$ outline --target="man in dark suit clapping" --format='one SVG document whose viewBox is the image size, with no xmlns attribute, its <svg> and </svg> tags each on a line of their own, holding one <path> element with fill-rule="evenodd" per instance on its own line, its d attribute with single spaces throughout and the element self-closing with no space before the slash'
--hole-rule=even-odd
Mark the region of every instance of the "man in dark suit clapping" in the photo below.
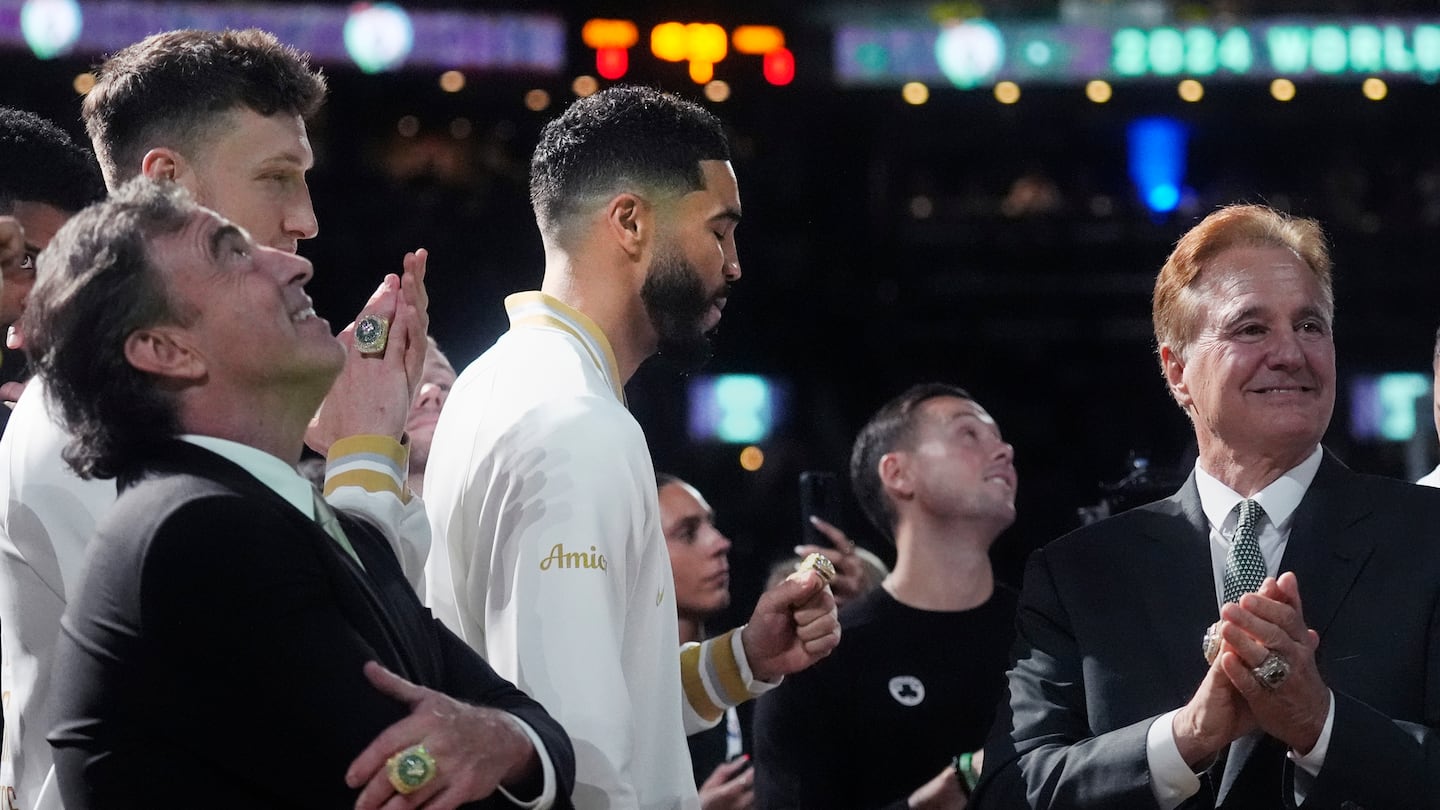
<svg viewBox="0 0 1440 810">
<path fill-rule="evenodd" d="M 1028 564 L 1019 610 L 1016 661 L 1009 675 L 1009 697 L 989 742 L 975 804 L 991 808 L 1433 808 L 1440 802 L 1440 492 L 1352 472 L 1319 445 L 1333 411 L 1336 384 L 1331 263 L 1318 224 L 1246 204 L 1219 209 L 1182 237 L 1158 276 L 1153 303 L 1159 359 L 1169 390 L 1193 422 L 1199 454 L 1194 473 L 1175 496 L 1086 527 L 1036 552 Z"/>
</svg>

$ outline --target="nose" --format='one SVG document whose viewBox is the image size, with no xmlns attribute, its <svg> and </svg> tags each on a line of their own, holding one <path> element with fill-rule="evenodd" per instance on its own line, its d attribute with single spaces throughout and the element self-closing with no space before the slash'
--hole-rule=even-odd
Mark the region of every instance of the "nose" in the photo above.
<svg viewBox="0 0 1440 810">
<path fill-rule="evenodd" d="M 318 221 L 314 211 L 308 184 L 301 180 L 293 198 L 287 206 L 282 227 L 287 235 L 299 240 L 309 239 L 318 235 Z"/>
<path fill-rule="evenodd" d="M 728 537 L 712 526 L 708 528 L 711 536 L 710 541 L 712 548 L 712 554 L 719 556 L 726 555 L 732 546 L 732 544 Z"/>
<path fill-rule="evenodd" d="M 732 252 L 727 258 L 724 268 L 724 276 L 727 282 L 734 282 L 740 279 L 742 275 L 740 264 L 738 260 L 738 256 Z"/>
<path fill-rule="evenodd" d="M 267 247 L 259 247 L 257 257 L 263 261 L 265 267 L 282 286 L 289 285 L 304 286 L 313 276 L 313 266 L 309 260 L 296 254 Z"/>
<path fill-rule="evenodd" d="M 438 411 L 442 408 L 446 397 L 446 392 L 442 387 L 434 383 L 425 382 L 421 385 L 417 393 L 414 407 L 418 409 L 428 407 Z"/>
<path fill-rule="evenodd" d="M 1014 456 L 1014 449 L 1013 445 L 1002 440 L 997 439 L 998 445 L 996 449 L 994 457 L 997 459 L 1003 459 L 1013 464 Z"/>
<path fill-rule="evenodd" d="M 1304 361 L 1304 353 L 1301 343 L 1301 337 L 1293 330 L 1275 330 L 1273 339 L 1267 357 L 1267 361 L 1272 368 L 1291 369 L 1300 367 Z"/>
</svg>

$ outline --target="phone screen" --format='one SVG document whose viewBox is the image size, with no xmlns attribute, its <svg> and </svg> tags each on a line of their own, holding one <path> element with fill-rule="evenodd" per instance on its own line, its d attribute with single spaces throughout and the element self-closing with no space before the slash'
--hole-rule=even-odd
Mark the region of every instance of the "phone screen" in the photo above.
<svg viewBox="0 0 1440 810">
<path fill-rule="evenodd" d="M 838 527 L 840 523 L 841 505 L 841 496 L 838 476 L 834 472 L 824 471 L 804 471 L 799 476 L 800 499 L 800 515 L 802 527 L 802 539 L 804 544 L 828 547 L 831 543 L 811 524 L 809 517 L 814 515 Z"/>
</svg>

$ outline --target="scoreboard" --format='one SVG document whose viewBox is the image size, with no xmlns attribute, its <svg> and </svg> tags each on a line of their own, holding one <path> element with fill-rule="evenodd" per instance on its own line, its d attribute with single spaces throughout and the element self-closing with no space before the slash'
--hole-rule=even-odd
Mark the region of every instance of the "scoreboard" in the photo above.
<svg viewBox="0 0 1440 810">
<path fill-rule="evenodd" d="M 1334 78 L 1372 76 L 1433 82 L 1440 77 L 1440 20 L 1287 18 L 1234 24 L 1180 24 L 1149 27 L 1000 22 L 978 19 L 928 26 L 842 25 L 833 36 L 835 80 L 845 86 L 891 86 L 910 81 L 945 81 L 963 89 L 1004 80 L 1079 84 L 1094 79 L 1121 81 L 1188 77 L 1212 79 Z"/>
</svg>

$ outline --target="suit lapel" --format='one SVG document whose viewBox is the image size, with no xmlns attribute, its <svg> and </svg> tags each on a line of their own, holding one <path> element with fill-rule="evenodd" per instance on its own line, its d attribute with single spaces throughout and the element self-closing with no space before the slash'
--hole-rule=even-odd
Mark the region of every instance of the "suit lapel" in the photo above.
<svg viewBox="0 0 1440 810">
<path fill-rule="evenodd" d="M 1208 523 L 1202 512 L 1193 474 L 1174 496 L 1145 508 L 1149 513 L 1143 531 L 1154 542 L 1139 544 L 1136 552 L 1145 558 L 1136 561 L 1138 570 L 1148 572 L 1140 578 L 1140 589 L 1157 643 L 1172 673 L 1170 680 L 1174 705 L 1182 705 L 1189 700 L 1207 670 L 1200 647 L 1205 629 L 1218 618 L 1208 537 Z"/>
<path fill-rule="evenodd" d="M 1296 512 L 1279 571 L 1293 571 L 1299 584 L 1306 623 L 1323 637 L 1338 608 L 1374 548 L 1374 536 L 1363 528 L 1374 507 L 1362 479 L 1327 452 L 1315 477 Z"/>
<path fill-rule="evenodd" d="M 413 677 L 414 671 L 400 634 L 391 620 L 371 579 L 322 527 L 242 468 L 225 458 L 206 449 L 177 439 L 156 448 L 154 454 L 145 461 L 145 469 L 126 475 L 119 485 L 121 492 L 136 478 L 151 473 L 191 475 L 209 479 L 245 497 L 269 504 L 284 516 L 305 541 L 316 545 L 318 556 L 333 567 L 330 578 L 344 609 L 350 614 L 358 629 L 365 630 L 367 624 L 375 629 L 362 633 L 374 647 L 379 661 L 405 677 Z"/>
</svg>

